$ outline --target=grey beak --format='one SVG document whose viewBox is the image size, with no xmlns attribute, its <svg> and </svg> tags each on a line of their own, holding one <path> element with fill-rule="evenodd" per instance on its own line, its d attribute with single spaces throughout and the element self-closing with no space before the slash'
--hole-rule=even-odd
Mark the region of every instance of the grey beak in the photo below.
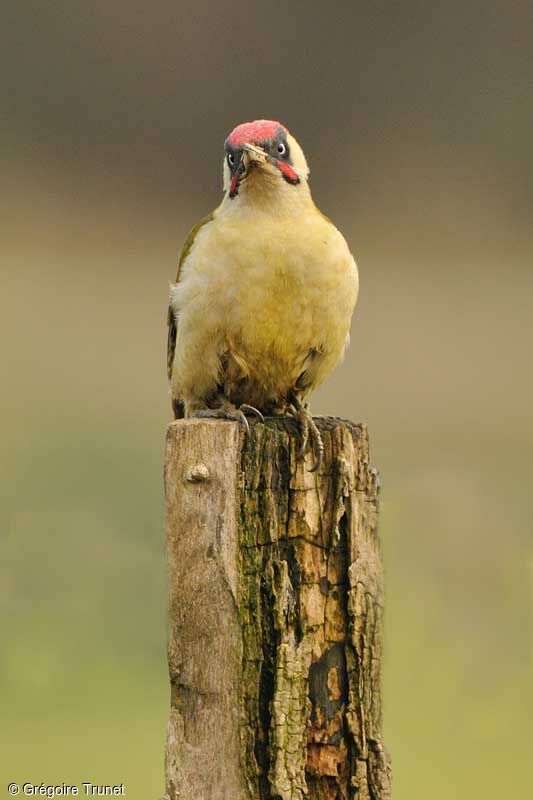
<svg viewBox="0 0 533 800">
<path fill-rule="evenodd" d="M 244 158 L 243 159 L 246 166 L 249 164 L 261 164 L 266 163 L 267 159 L 267 155 L 264 150 L 257 146 L 252 144 L 247 143 L 243 145 L 243 154 Z"/>
</svg>

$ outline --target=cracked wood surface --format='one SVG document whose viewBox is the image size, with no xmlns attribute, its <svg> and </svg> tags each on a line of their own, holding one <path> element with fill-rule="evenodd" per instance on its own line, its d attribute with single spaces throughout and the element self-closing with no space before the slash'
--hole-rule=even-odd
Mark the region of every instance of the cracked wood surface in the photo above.
<svg viewBox="0 0 533 800">
<path fill-rule="evenodd" d="M 165 472 L 167 536 L 169 567 L 169 660 L 171 703 L 166 752 L 166 800 L 390 800 L 390 765 L 382 743 L 381 697 L 382 575 L 377 528 L 378 492 L 376 471 L 370 466 L 366 428 L 335 418 L 316 418 L 325 444 L 325 459 L 317 475 L 296 459 L 299 432 L 292 421 L 279 418 L 253 424 L 247 437 L 236 422 L 181 420 L 168 426 Z"/>
</svg>

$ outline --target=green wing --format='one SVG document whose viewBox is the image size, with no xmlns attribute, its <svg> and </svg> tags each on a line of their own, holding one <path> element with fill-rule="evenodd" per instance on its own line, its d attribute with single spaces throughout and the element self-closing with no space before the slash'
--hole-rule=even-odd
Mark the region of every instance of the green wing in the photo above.
<svg viewBox="0 0 533 800">
<path fill-rule="evenodd" d="M 177 320 L 171 307 L 169 305 L 167 319 L 168 330 L 167 343 L 167 373 L 169 381 L 171 380 L 175 350 L 177 331 Z M 213 212 L 197 223 L 190 231 L 187 236 L 179 256 L 176 283 L 178 283 L 181 269 L 193 246 L 197 234 L 203 226 L 212 221 L 215 212 Z"/>
</svg>

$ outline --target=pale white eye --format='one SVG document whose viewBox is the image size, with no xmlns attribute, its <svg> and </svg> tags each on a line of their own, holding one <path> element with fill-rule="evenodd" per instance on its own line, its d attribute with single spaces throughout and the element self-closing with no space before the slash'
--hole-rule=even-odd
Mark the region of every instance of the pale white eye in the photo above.
<svg viewBox="0 0 533 800">
<path fill-rule="evenodd" d="M 285 155 L 285 154 L 287 150 L 286 145 L 282 142 L 280 142 L 277 146 L 277 151 L 279 155 Z"/>
<path fill-rule="evenodd" d="M 232 153 L 228 153 L 227 157 L 228 165 L 231 167 L 233 167 L 235 162 L 235 157 Z"/>
</svg>

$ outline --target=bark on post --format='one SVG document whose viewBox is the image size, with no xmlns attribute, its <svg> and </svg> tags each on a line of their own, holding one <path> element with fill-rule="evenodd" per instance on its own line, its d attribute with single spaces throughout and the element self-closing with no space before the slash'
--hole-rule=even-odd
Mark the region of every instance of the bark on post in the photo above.
<svg viewBox="0 0 533 800">
<path fill-rule="evenodd" d="M 382 574 L 377 533 L 378 473 L 370 466 L 366 428 L 334 418 L 317 418 L 325 446 L 325 459 L 318 474 L 310 473 L 296 457 L 299 435 L 292 420 L 272 419 L 265 425 L 253 422 L 248 436 L 237 423 L 193 420 L 175 422 L 168 427 L 165 475 L 170 594 L 169 660 L 171 700 L 166 757 L 166 800 L 390 800 L 390 766 L 382 743 L 381 702 Z"/>
</svg>

